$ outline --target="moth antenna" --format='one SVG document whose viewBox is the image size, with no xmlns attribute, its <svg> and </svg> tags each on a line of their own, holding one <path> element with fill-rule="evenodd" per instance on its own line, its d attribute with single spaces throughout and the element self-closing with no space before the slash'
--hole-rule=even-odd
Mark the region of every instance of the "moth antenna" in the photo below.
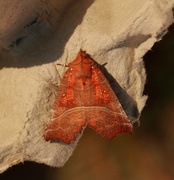
<svg viewBox="0 0 174 180">
<path fill-rule="evenodd" d="M 106 62 L 102 64 L 101 65 L 101 66 L 105 66 L 109 63 Z"/>
<path fill-rule="evenodd" d="M 68 65 L 66 64 L 61 64 L 57 63 L 56 65 L 63 66 L 64 67 L 68 67 Z"/>
<path fill-rule="evenodd" d="M 102 64 L 97 63 L 97 67 L 103 67 L 107 65 L 109 63 L 106 62 Z"/>
</svg>

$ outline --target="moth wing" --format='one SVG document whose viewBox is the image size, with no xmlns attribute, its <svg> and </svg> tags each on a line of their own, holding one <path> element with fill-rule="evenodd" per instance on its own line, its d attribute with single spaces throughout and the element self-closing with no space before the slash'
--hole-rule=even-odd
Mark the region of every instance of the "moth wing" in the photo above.
<svg viewBox="0 0 174 180">
<path fill-rule="evenodd" d="M 93 84 L 94 84 L 92 92 L 94 92 L 94 99 L 92 103 L 94 106 L 88 114 L 87 122 L 88 126 L 98 133 L 100 133 L 102 137 L 111 140 L 118 134 L 123 132 L 128 133 L 132 133 L 133 126 L 124 111 L 119 101 L 113 91 L 107 80 L 103 74 L 97 66 L 94 70 L 93 68 L 92 78 Z"/>
<path fill-rule="evenodd" d="M 53 107 L 53 112 L 51 116 L 51 120 L 46 126 L 44 133 L 44 137 L 46 141 L 53 140 L 60 140 L 68 144 L 76 139 L 76 135 L 81 132 L 83 128 L 86 124 L 85 118 L 85 114 L 79 109 L 73 112 L 73 108 L 76 107 L 74 90 L 73 89 L 73 85 L 74 84 L 68 83 L 73 81 L 73 77 L 70 71 L 68 69 L 63 78 L 57 94 L 55 100 Z"/>
</svg>

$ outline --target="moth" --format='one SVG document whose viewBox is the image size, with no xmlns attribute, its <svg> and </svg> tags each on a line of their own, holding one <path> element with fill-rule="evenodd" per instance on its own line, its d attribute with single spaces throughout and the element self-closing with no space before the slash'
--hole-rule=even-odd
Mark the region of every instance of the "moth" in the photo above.
<svg viewBox="0 0 174 180">
<path fill-rule="evenodd" d="M 102 137 L 111 140 L 118 134 L 123 132 L 131 134 L 133 129 L 133 126 L 123 109 L 119 101 L 108 82 L 106 78 L 100 69 L 100 65 L 93 60 L 90 55 L 86 54 L 86 51 L 80 50 L 75 60 L 67 64 L 68 68 L 63 77 L 53 105 L 53 112 L 51 115 L 51 119 L 46 126 L 44 132 L 44 137 L 46 141 L 53 140 L 60 140 L 67 144 L 76 139 L 77 134 L 81 133 L 84 127 L 87 126 L 93 129 L 96 133 L 100 133 Z"/>
</svg>

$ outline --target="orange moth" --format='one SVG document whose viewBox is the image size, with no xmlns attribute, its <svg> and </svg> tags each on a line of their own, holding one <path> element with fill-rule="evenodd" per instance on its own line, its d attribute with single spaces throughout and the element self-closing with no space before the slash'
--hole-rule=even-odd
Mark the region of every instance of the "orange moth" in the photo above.
<svg viewBox="0 0 174 180">
<path fill-rule="evenodd" d="M 98 64 L 84 51 L 80 50 L 75 60 L 68 64 L 68 69 L 65 73 L 62 80 L 58 91 L 55 100 L 53 107 L 53 112 L 51 115 L 51 121 L 49 121 L 45 128 L 44 135 L 46 141 L 57 139 L 55 140 L 60 140 L 67 144 L 76 139 L 77 134 L 81 133 L 82 130 L 86 125 L 93 129 L 96 133 L 100 133 L 102 137 L 111 140 L 118 134 L 123 132 L 131 134 L 132 132 L 133 126 L 128 118 L 121 105 L 118 99 L 110 86 L 106 78 L 101 71 Z"/>
</svg>

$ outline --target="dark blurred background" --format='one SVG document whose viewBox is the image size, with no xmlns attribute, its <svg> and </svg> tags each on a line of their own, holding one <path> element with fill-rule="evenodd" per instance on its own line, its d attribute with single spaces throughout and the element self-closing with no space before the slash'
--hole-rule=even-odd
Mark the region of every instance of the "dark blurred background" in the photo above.
<svg viewBox="0 0 174 180">
<path fill-rule="evenodd" d="M 51 168 L 45 165 L 28 162 L 14 166 L 4 173 L 0 175 L 0 179 L 5 180 L 36 180 L 40 179 L 45 180 L 115 180 L 152 180 L 156 179 L 161 180 L 170 180 L 174 179 L 174 25 L 169 28 L 169 32 L 165 35 L 161 41 L 156 43 L 152 49 L 145 55 L 144 60 L 147 73 L 147 81 L 144 94 L 148 95 L 147 103 L 143 111 L 140 119 L 141 123 L 141 127 L 135 128 L 134 135 L 121 134 L 111 142 L 102 139 L 100 135 L 96 135 L 93 131 L 88 128 L 85 132 L 72 156 L 63 168 Z"/>
</svg>

